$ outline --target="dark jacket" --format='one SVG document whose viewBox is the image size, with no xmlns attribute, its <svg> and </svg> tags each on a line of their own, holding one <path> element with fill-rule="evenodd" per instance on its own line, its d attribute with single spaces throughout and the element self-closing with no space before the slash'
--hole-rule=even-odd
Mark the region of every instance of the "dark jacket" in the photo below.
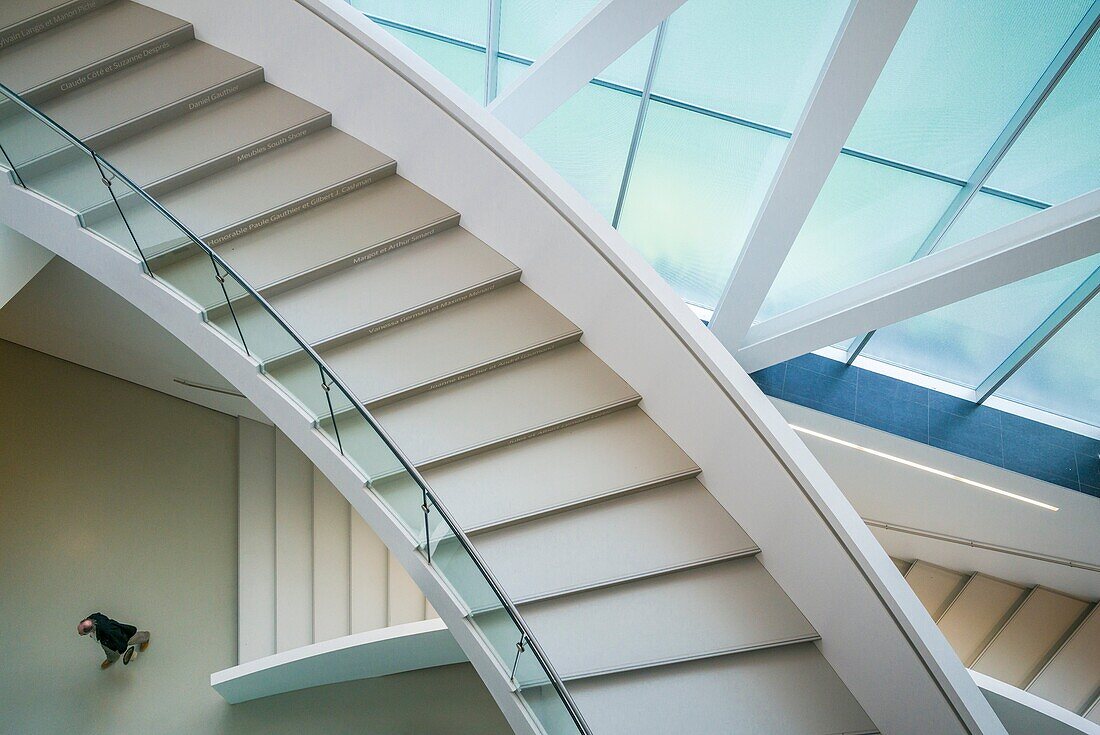
<svg viewBox="0 0 1100 735">
<path fill-rule="evenodd" d="M 121 654 L 125 652 L 129 639 L 137 632 L 137 628 L 111 619 L 96 611 L 85 618 L 95 623 L 94 635 L 97 641 L 102 645 Z"/>
</svg>

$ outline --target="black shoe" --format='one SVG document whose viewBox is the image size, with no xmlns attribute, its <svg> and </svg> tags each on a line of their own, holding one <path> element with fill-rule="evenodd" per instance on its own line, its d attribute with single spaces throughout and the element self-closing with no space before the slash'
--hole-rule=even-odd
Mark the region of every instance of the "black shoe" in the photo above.
<svg viewBox="0 0 1100 735">
<path fill-rule="evenodd" d="M 123 665 L 128 665 L 133 657 L 136 650 L 134 646 L 129 646 L 126 650 L 122 658 Z"/>
</svg>

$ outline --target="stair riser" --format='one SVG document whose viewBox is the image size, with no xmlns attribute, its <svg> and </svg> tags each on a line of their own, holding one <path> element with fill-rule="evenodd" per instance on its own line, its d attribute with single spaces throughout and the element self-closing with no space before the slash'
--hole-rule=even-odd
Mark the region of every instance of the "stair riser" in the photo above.
<svg viewBox="0 0 1100 735">
<path fill-rule="evenodd" d="M 532 346 L 508 355 L 497 358 L 459 372 L 414 386 L 371 400 L 366 401 L 368 410 L 373 410 L 440 388 L 448 386 L 527 359 L 543 354 L 563 345 L 578 341 L 582 332 L 578 331 L 560 336 L 544 343 Z"/>
<path fill-rule="evenodd" d="M 225 80 L 205 89 L 102 131 L 86 136 L 85 143 L 91 148 L 98 151 L 132 136 L 187 113 L 201 108 L 247 89 L 264 81 L 264 72 L 262 68 L 256 68 L 231 79 Z"/>
<path fill-rule="evenodd" d="M 513 283 L 519 280 L 521 273 L 517 270 L 490 281 L 476 285 L 464 291 L 449 295 L 441 299 L 360 327 L 318 341 L 310 345 L 318 352 L 322 352 L 411 320 L 446 307 L 488 292 L 496 288 Z M 299 356 L 297 352 L 284 356 L 278 356 L 265 361 L 262 369 L 269 371 Z M 214 320 L 225 316 L 229 312 L 224 305 L 218 305 L 206 310 L 206 320 Z M 269 294 L 262 288 L 259 292 L 265 297 Z"/>
<path fill-rule="evenodd" d="M 201 236 L 204 242 L 211 247 L 217 247 L 245 234 L 250 234 L 289 217 L 357 190 L 394 173 L 397 165 L 392 163 L 327 188 L 318 192 L 312 192 L 294 201 L 282 204 L 275 209 L 260 213 L 221 229 Z M 168 248 L 147 256 L 152 271 L 195 255 L 190 246 L 182 245 Z M 216 318 L 224 313 L 227 308 L 223 305 L 211 306 L 207 313 L 209 319 Z M 266 286 L 258 290 L 265 295 L 272 295 Z"/>
<path fill-rule="evenodd" d="M 330 275 L 347 268 L 360 265 L 374 258 L 417 242 L 456 226 L 459 222 L 460 216 L 456 213 L 452 215 L 414 230 L 376 244 L 362 250 L 328 262 L 266 285 L 262 287 L 262 292 L 266 295 L 274 296 Z"/>
<path fill-rule="evenodd" d="M 242 235 L 249 234 L 287 218 L 301 213 L 355 191 L 396 172 L 396 162 L 391 162 L 383 166 L 312 193 L 295 201 L 289 202 L 267 212 L 261 213 L 222 229 L 205 235 L 204 240 L 212 247 L 216 247 Z"/>
<path fill-rule="evenodd" d="M 136 182 L 155 198 L 159 198 L 170 192 L 213 174 L 302 138 L 312 133 L 329 127 L 331 123 L 331 114 L 325 114 L 304 122 L 294 127 L 195 165 L 185 170 L 171 174 L 154 182 Z M 105 201 L 100 205 L 89 209 L 82 213 L 82 221 L 93 224 L 115 214 L 113 202 Z M 122 202 L 135 194 L 131 192 L 120 198 Z M 110 161 L 109 150 L 105 156 Z"/>
<path fill-rule="evenodd" d="M 581 334 L 579 330 L 517 352 L 491 360 L 461 371 L 429 381 L 395 391 L 387 395 L 365 401 L 365 408 L 370 411 L 440 388 L 445 387 L 508 365 L 542 354 L 565 344 L 580 340 Z M 354 409 L 347 408 L 336 411 L 337 418 L 352 413 Z M 264 364 L 265 371 L 270 370 L 270 364 Z"/>
<path fill-rule="evenodd" d="M 58 79 L 53 80 L 26 91 L 21 95 L 32 104 L 40 104 L 66 93 L 74 91 L 92 83 L 178 47 L 194 38 L 193 26 L 189 24 L 103 59 L 81 69 L 75 70 Z"/>
<path fill-rule="evenodd" d="M 443 456 L 430 458 L 416 463 L 419 471 L 429 471 L 450 463 L 478 455 L 482 453 L 538 437 L 548 433 L 580 424 L 638 404 L 641 399 L 639 395 L 579 415 L 573 416 L 509 436 L 497 439 Z"/>
<path fill-rule="evenodd" d="M 19 42 L 51 29 L 61 24 L 79 17 L 108 4 L 113 0 L 75 0 L 0 30 L 0 51 Z"/>
<path fill-rule="evenodd" d="M 699 476 L 701 470 L 697 468 L 689 471 L 655 479 L 651 481 L 617 488 L 570 502 L 542 508 L 520 515 L 499 519 L 466 529 L 469 536 L 487 533 L 593 505 L 615 498 L 619 498 L 662 487 Z"/>
<path fill-rule="evenodd" d="M 407 311 L 322 340 L 316 345 L 318 349 L 327 349 L 339 346 L 364 336 L 371 335 L 469 299 L 482 295 L 500 287 L 520 281 L 521 271 L 516 270 L 467 289 L 428 303 Z"/>
<path fill-rule="evenodd" d="M 815 634 L 764 642 L 728 649 L 722 649 L 695 655 L 641 662 L 611 669 L 571 672 L 561 672 L 562 681 L 570 682 L 593 677 L 610 675 L 713 658 L 730 655 L 735 655 L 792 645 L 811 644 L 821 639 Z M 520 682 L 520 689 L 530 687 L 533 683 L 535 687 L 541 685 L 537 682 Z"/>
</svg>

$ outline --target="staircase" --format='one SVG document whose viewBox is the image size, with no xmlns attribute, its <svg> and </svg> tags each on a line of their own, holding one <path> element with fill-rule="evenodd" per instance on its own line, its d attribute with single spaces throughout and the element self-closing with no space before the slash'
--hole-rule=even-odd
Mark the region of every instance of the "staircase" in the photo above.
<svg viewBox="0 0 1100 735">
<path fill-rule="evenodd" d="M 979 573 L 966 574 L 921 561 L 894 561 L 964 664 L 971 669 L 1024 690 L 1100 724 L 1100 604 L 1086 601 L 1042 587 L 1027 588 Z"/>
<path fill-rule="evenodd" d="M 582 331 L 528 287 L 521 269 L 460 226 L 460 214 L 400 176 L 395 160 L 332 126 L 329 113 L 266 82 L 263 68 L 195 39 L 192 25 L 133 2 L 20 0 L 0 8 L 0 80 L 143 187 L 249 282 L 348 385 L 421 473 L 474 545 L 533 633 L 594 733 L 870 733 L 879 730 L 822 654 L 820 636 L 762 563 L 761 549 L 704 485 L 700 468 L 645 412 L 641 395 L 588 349 Z M 111 243 L 126 243 L 139 232 L 141 253 L 154 277 L 203 309 L 207 322 L 242 342 L 289 398 L 318 418 L 317 427 L 344 450 L 373 442 L 364 423 L 336 435 L 332 424 L 353 410 L 333 392 L 319 390 L 317 368 L 229 278 L 211 279 L 212 259 L 116 183 L 117 206 L 88 159 L 41 125 L 32 124 L 8 102 L 0 112 L 0 140 L 16 181 L 78 212 L 83 226 Z M 541 711 L 553 693 L 544 676 L 521 665 L 511 684 L 547 731 L 566 731 L 564 724 Z M 515 640 L 496 645 L 508 622 L 500 608 L 468 606 L 467 619 L 497 649 L 501 673 L 508 677 Z M 420 498 L 383 480 L 371 485 L 416 538 Z M 307 642 L 300 611 L 280 609 L 276 649 Z M 445 566 L 459 542 L 445 532 L 419 547 Z M 978 663 L 998 672 L 1012 665 L 993 647 Z"/>
</svg>

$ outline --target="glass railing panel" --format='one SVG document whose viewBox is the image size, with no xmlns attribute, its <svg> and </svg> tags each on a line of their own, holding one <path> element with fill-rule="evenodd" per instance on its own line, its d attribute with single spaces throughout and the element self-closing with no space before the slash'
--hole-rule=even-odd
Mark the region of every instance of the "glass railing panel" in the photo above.
<svg viewBox="0 0 1100 735">
<path fill-rule="evenodd" d="M 148 273 L 166 287 L 195 306 L 207 323 L 258 364 L 258 368 L 293 402 L 297 404 L 315 428 L 363 477 L 366 490 L 375 494 L 409 533 L 417 548 L 467 614 L 467 618 L 485 642 L 547 733 L 586 732 L 562 687 L 512 606 L 468 539 L 454 523 L 408 460 L 401 454 L 350 391 L 346 389 L 300 336 L 245 282 L 209 248 L 118 171 L 10 94 L 10 108 L 0 116 L 0 142 L 12 162 L 13 180 L 80 213 L 82 225 L 143 261 Z M 29 182 L 18 179 L 25 169 Z"/>
</svg>

